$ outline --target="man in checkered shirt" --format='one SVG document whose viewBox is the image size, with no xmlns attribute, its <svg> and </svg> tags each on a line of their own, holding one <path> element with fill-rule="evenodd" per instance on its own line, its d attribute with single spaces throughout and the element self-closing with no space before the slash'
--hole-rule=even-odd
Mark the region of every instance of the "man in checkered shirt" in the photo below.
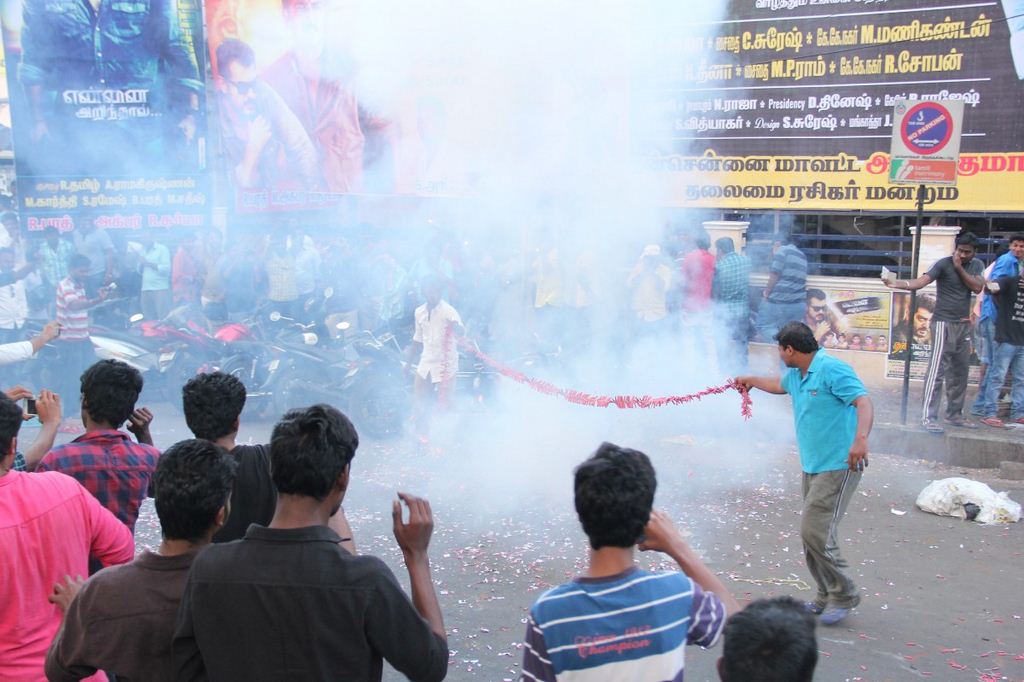
<svg viewBox="0 0 1024 682">
<path fill-rule="evenodd" d="M 59 471 L 76 479 L 104 506 L 133 532 L 141 504 L 150 493 L 150 482 L 161 454 L 153 445 L 148 426 L 153 417 L 147 408 L 134 409 L 143 385 L 142 376 L 137 370 L 120 361 L 104 360 L 93 364 L 81 377 L 82 408 L 80 413 L 87 432 L 69 443 L 55 447 L 40 462 L 36 471 Z M 130 431 L 136 436 L 137 442 L 119 428 L 127 423 Z"/>
</svg>

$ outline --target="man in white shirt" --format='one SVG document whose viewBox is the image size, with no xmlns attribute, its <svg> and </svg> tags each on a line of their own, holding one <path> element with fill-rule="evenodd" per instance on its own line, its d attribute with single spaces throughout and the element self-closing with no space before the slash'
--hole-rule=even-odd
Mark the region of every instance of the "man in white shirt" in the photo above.
<svg viewBox="0 0 1024 682">
<path fill-rule="evenodd" d="M 166 317 L 170 311 L 172 303 L 171 286 L 172 262 L 170 252 L 166 246 L 157 242 L 151 230 L 140 234 L 141 249 L 136 252 L 139 262 L 141 277 L 141 306 L 144 317 L 149 320 L 160 320 Z"/>
<path fill-rule="evenodd" d="M 0 343 L 10 343 L 16 341 L 28 315 L 28 307 L 24 277 L 29 273 L 27 269 L 16 270 L 16 257 L 14 251 L 9 248 L 0 248 L 0 282 L 4 282 L 0 289 Z"/>
<path fill-rule="evenodd" d="M 409 349 L 407 368 L 411 368 L 415 355 L 419 353 L 419 361 L 416 366 L 415 385 L 416 409 L 416 430 L 421 440 L 425 441 L 429 428 L 429 408 L 435 392 L 438 406 L 445 406 L 459 363 L 457 341 L 465 332 L 459 313 L 448 303 L 442 299 L 443 284 L 439 278 L 431 277 L 423 281 L 422 289 L 426 302 L 415 310 L 415 328 L 413 342 Z"/>
</svg>

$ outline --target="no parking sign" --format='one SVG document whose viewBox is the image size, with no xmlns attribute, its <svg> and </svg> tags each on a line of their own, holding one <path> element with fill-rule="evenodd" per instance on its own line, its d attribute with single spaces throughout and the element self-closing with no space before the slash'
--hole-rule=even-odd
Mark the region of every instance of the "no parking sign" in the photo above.
<svg viewBox="0 0 1024 682">
<path fill-rule="evenodd" d="M 918 101 L 901 99 L 895 103 L 889 179 L 891 183 L 955 185 L 964 108 L 962 100 Z"/>
</svg>

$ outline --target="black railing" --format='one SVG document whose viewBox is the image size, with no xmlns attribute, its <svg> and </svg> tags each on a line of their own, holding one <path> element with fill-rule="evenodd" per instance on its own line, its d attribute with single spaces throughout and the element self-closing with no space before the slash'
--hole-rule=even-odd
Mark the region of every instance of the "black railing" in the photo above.
<svg viewBox="0 0 1024 682">
<path fill-rule="evenodd" d="M 911 252 L 913 241 L 911 236 L 886 236 L 838 234 L 793 234 L 793 242 L 807 255 L 809 275 L 847 277 L 870 277 L 880 274 L 881 268 L 885 267 L 900 277 L 911 277 Z M 748 241 L 747 252 L 753 262 L 755 272 L 766 272 L 769 268 L 772 255 L 772 235 L 752 236 Z M 993 260 L 1000 245 L 1005 244 L 1005 240 L 996 238 L 982 238 L 978 258 L 987 264 Z"/>
</svg>

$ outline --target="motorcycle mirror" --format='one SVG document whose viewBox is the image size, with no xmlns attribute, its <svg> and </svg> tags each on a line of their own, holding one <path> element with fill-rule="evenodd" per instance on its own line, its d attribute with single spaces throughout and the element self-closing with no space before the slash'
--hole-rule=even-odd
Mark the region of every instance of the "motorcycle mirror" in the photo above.
<svg viewBox="0 0 1024 682">
<path fill-rule="evenodd" d="M 326 287 L 323 293 L 325 299 L 328 299 L 334 296 L 334 289 L 331 287 Z"/>
<path fill-rule="evenodd" d="M 282 318 L 282 314 L 278 311 L 274 311 L 270 313 L 269 318 L 272 322 L 279 322 Z"/>
<path fill-rule="evenodd" d="M 343 331 L 348 330 L 352 325 L 347 321 L 343 321 L 336 324 L 336 329 Z"/>
<path fill-rule="evenodd" d="M 318 341 L 318 336 L 316 333 L 308 332 L 303 334 L 303 340 L 305 345 L 311 345 L 309 346 L 317 345 Z"/>
<path fill-rule="evenodd" d="M 129 319 L 130 323 L 136 324 L 144 320 L 144 315 L 140 313 L 136 313 L 138 314 L 132 315 Z"/>
</svg>

